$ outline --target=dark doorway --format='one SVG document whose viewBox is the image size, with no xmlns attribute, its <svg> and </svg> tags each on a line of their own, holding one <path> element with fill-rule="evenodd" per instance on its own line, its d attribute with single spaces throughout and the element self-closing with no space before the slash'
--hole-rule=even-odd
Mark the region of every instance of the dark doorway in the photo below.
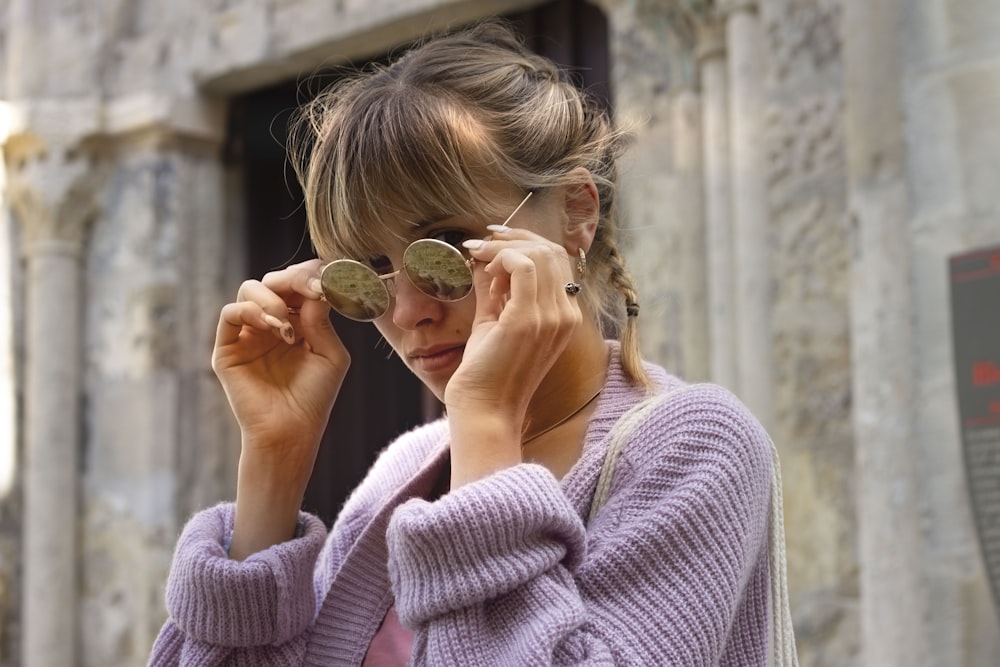
<svg viewBox="0 0 1000 667">
<path fill-rule="evenodd" d="M 358 484 L 378 454 L 395 436 L 441 413 L 439 406 L 382 340 L 373 325 L 353 322 L 333 313 L 334 325 L 352 354 L 352 367 L 338 397 L 302 507 L 331 524 L 351 490 Z M 258 278 L 266 272 L 313 256 L 305 230 L 305 218 L 301 205 L 301 192 L 287 163 L 284 149 L 289 116 L 307 89 L 317 90 L 315 75 L 307 87 L 291 82 L 241 96 L 231 102 L 227 158 L 241 176 L 246 216 L 248 274 Z M 572 69 L 576 81 L 604 100 L 609 101 L 607 27 L 602 12 L 584 0 L 560 0 L 508 17 L 520 29 L 533 49 Z"/>
</svg>

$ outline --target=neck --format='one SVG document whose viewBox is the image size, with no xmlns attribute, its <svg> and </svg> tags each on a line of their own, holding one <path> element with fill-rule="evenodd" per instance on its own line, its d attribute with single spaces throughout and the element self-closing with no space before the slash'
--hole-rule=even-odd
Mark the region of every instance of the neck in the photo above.
<svg viewBox="0 0 1000 667">
<path fill-rule="evenodd" d="M 590 404 L 604 385 L 608 360 L 608 347 L 597 325 L 587 318 L 574 334 L 567 346 L 544 379 L 529 403 L 524 425 L 524 443 L 570 420 Z"/>
</svg>

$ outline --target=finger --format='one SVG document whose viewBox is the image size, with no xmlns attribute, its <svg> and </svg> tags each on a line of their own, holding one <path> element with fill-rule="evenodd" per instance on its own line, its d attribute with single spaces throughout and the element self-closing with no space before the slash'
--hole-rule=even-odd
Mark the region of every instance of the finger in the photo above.
<svg viewBox="0 0 1000 667">
<path fill-rule="evenodd" d="M 538 282 L 537 269 L 534 261 L 524 253 L 509 247 L 501 249 L 493 260 L 487 265 L 486 270 L 494 276 L 499 289 L 504 289 L 504 293 L 509 293 L 509 299 L 504 307 L 513 305 L 526 307 L 533 306 L 537 303 L 538 289 Z"/>
<path fill-rule="evenodd" d="M 248 280 L 242 283 L 237 296 L 237 303 L 247 302 L 256 304 L 262 311 L 268 315 L 267 323 L 284 341 L 290 344 L 295 342 L 296 338 L 294 327 L 289 320 L 289 305 L 285 300 L 260 281 Z"/>
<path fill-rule="evenodd" d="M 502 251 L 517 251 L 522 253 L 534 263 L 536 270 L 535 281 L 537 303 L 544 309 L 556 309 L 560 310 L 578 305 L 568 301 L 565 286 L 572 278 L 573 259 L 563 247 L 527 230 L 513 229 L 487 240 L 469 240 L 463 243 L 474 259 L 486 263 L 493 280 L 491 284 L 490 294 L 505 301 L 514 294 L 510 293 L 512 273 L 502 269 L 502 263 L 497 263 L 496 259 Z"/>
<path fill-rule="evenodd" d="M 486 265 L 477 261 L 473 266 L 473 285 L 476 301 L 475 322 L 496 321 L 499 317 L 503 307 L 504 295 L 495 291 L 493 287 L 496 279 L 490 272 L 486 270 Z"/>
<path fill-rule="evenodd" d="M 538 245 L 555 245 L 551 241 L 530 230 L 504 228 L 507 232 L 500 234 L 495 234 L 482 239 L 469 239 L 462 242 L 462 246 L 467 249 L 474 258 L 481 261 L 489 261 L 502 249 L 506 247 L 513 247 L 526 248 Z"/>
<path fill-rule="evenodd" d="M 314 352 L 332 361 L 341 362 L 348 358 L 348 352 L 330 320 L 330 307 L 325 301 L 313 300 L 305 300 L 296 314 L 289 315 L 291 319 L 299 318 L 298 330 Z"/>
<path fill-rule="evenodd" d="M 507 227 L 499 225 L 489 225 L 485 228 L 492 233 L 495 240 L 547 240 L 545 237 L 531 230 L 519 227 Z"/>
<path fill-rule="evenodd" d="M 493 261 L 501 250 L 508 249 L 518 250 L 536 261 L 544 261 L 557 268 L 561 268 L 563 264 L 570 268 L 572 259 L 564 247 L 534 233 L 526 230 L 511 230 L 511 234 L 505 236 L 482 240 L 472 239 L 464 241 L 463 245 L 474 259 L 487 264 Z"/>
<path fill-rule="evenodd" d="M 539 301 L 547 307 L 557 308 L 572 304 L 567 299 L 568 295 L 565 288 L 566 284 L 573 280 L 572 264 L 570 257 L 563 247 L 556 246 L 548 246 L 532 254 L 538 274 L 539 294 Z"/>
<path fill-rule="evenodd" d="M 289 335 L 294 343 L 294 335 L 291 331 L 290 323 L 285 333 L 280 331 L 287 323 L 283 322 L 266 312 L 256 303 L 252 301 L 243 301 L 228 304 L 222 308 L 217 329 L 216 342 L 216 347 L 234 344 L 238 342 L 245 326 L 264 332 L 278 331 L 282 338 L 288 341 Z"/>
<path fill-rule="evenodd" d="M 510 297 L 511 277 L 507 272 L 503 271 L 498 272 L 494 271 L 492 280 L 490 284 L 490 292 L 491 296 L 500 299 L 501 303 L 505 303 Z"/>
<path fill-rule="evenodd" d="M 283 296 L 289 303 L 298 305 L 299 299 L 288 298 L 295 294 L 305 299 L 319 299 L 322 293 L 319 278 L 322 262 L 318 259 L 313 259 L 301 263 L 295 264 L 277 271 L 271 271 L 264 275 L 260 282 L 274 293 Z"/>
</svg>

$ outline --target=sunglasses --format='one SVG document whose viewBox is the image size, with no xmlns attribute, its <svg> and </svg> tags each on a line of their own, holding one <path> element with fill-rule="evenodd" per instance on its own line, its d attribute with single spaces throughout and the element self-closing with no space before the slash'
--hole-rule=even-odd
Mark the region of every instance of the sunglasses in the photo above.
<svg viewBox="0 0 1000 667">
<path fill-rule="evenodd" d="M 324 266 L 320 276 L 323 298 L 332 308 L 347 318 L 361 322 L 369 322 L 379 318 L 389 310 L 390 292 L 387 282 L 401 273 L 422 293 L 442 302 L 456 302 L 468 296 L 473 290 L 472 260 L 467 258 L 454 246 L 443 241 L 428 238 L 415 241 L 404 249 L 401 269 L 390 273 L 380 274 L 364 263 L 349 259 L 335 260 Z M 505 227 L 531 196 L 530 191 L 501 225 Z"/>
</svg>

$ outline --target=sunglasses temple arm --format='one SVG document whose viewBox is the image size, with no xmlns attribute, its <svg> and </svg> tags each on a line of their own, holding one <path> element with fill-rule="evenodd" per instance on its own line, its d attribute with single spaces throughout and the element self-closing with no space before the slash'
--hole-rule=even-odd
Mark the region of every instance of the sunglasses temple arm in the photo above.
<svg viewBox="0 0 1000 667">
<path fill-rule="evenodd" d="M 534 192 L 529 191 L 527 195 L 518 205 L 514 210 L 502 224 L 505 228 L 511 220 L 516 214 L 530 198 Z"/>
</svg>

